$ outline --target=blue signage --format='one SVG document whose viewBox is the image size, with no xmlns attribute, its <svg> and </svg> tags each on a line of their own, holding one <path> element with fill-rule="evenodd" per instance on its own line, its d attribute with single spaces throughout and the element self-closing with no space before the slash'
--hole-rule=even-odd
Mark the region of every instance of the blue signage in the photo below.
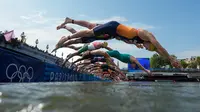
<svg viewBox="0 0 200 112">
<path fill-rule="evenodd" d="M 137 59 L 142 66 L 147 69 L 150 69 L 150 59 L 148 58 L 137 58 Z M 141 70 L 136 64 L 128 64 L 128 72 L 142 71 Z"/>
<path fill-rule="evenodd" d="M 57 65 L 50 64 L 43 62 L 40 60 L 30 56 L 25 55 L 20 53 L 16 53 L 15 51 L 7 50 L 9 49 L 0 48 L 0 82 L 49 82 L 68 81 L 101 81 L 103 80 L 95 76 L 87 74 L 81 74 L 77 72 L 67 68 L 63 68 Z"/>
</svg>

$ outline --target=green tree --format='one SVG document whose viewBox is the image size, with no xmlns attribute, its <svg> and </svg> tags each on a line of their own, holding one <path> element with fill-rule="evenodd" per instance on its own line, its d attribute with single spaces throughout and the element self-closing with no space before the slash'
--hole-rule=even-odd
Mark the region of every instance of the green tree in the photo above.
<svg viewBox="0 0 200 112">
<path fill-rule="evenodd" d="M 200 56 L 198 56 L 196 61 L 199 66 L 200 64 Z"/>
<path fill-rule="evenodd" d="M 151 68 L 160 68 L 159 63 L 160 59 L 159 61 L 159 55 L 156 53 L 154 54 L 153 55 L 150 59 Z"/>
<path fill-rule="evenodd" d="M 197 68 L 197 62 L 192 62 L 187 66 L 190 68 Z"/>
<path fill-rule="evenodd" d="M 163 66 L 170 65 L 170 67 L 172 67 L 170 61 L 165 57 L 161 56 L 156 53 L 157 54 L 153 54 L 153 55 L 150 60 L 151 60 L 151 67 L 154 68 L 161 68 Z M 177 57 L 175 55 L 170 55 L 175 58 Z"/>
<path fill-rule="evenodd" d="M 187 68 L 189 64 L 187 63 L 183 60 L 181 60 L 181 64 L 183 68 Z"/>
</svg>

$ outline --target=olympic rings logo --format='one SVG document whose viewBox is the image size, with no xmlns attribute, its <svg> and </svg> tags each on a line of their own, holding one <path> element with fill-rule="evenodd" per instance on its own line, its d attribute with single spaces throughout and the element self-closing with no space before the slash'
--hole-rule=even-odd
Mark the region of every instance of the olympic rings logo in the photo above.
<svg viewBox="0 0 200 112">
<path fill-rule="evenodd" d="M 6 69 L 6 75 L 9 80 L 10 78 L 10 82 L 12 82 L 12 80 L 16 77 L 18 77 L 20 79 L 19 82 L 23 82 L 26 77 L 29 81 L 30 83 L 30 81 L 33 77 L 34 71 L 32 67 L 28 67 L 28 69 L 26 66 L 22 65 L 18 67 L 16 64 L 12 63 L 13 64 L 9 64 Z M 11 69 L 12 68 L 14 69 Z"/>
</svg>

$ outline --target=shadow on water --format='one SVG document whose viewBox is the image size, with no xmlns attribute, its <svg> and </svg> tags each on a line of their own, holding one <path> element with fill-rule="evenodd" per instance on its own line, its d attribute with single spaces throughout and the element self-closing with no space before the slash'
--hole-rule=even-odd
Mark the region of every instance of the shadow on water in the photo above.
<svg viewBox="0 0 200 112">
<path fill-rule="evenodd" d="M 64 83 L 37 83 L 15 84 L 8 84 L 0 86 L 0 112 L 8 112 L 29 110 L 41 112 L 66 112 L 64 111 L 73 112 L 95 112 L 93 111 L 100 112 L 104 111 L 113 112 L 130 112 L 134 111 L 157 112 L 167 112 L 171 111 L 176 112 L 186 112 L 190 111 L 195 112 L 200 109 L 199 105 L 200 101 L 200 87 L 199 83 L 163 83 L 141 82 L 122 82 L 118 83 L 110 82 L 69 82 Z"/>
</svg>

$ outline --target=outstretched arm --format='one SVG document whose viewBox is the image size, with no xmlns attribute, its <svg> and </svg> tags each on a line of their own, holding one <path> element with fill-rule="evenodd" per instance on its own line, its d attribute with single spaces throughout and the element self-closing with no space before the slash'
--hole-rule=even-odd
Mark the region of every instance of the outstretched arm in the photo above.
<svg viewBox="0 0 200 112">
<path fill-rule="evenodd" d="M 126 78 L 126 75 L 121 72 L 121 70 L 120 70 L 114 66 L 110 65 L 108 66 L 112 69 L 111 70 L 115 71 L 119 73 L 125 78 Z"/>
<path fill-rule="evenodd" d="M 144 71 L 149 75 L 151 75 L 151 72 L 143 67 L 135 57 L 131 56 L 130 58 L 131 62 L 137 64 L 140 69 Z"/>
<path fill-rule="evenodd" d="M 57 25 L 57 30 L 61 29 L 65 29 L 72 33 L 73 34 L 77 32 L 76 30 L 71 27 L 67 26 L 63 23 L 64 24 L 62 24 L 58 26 Z"/>
<path fill-rule="evenodd" d="M 150 35 L 149 38 L 150 42 L 158 49 L 156 50 L 157 52 L 158 53 L 162 56 L 166 57 L 171 63 L 174 67 L 178 68 L 182 68 L 181 64 L 176 60 L 172 57 L 170 56 L 166 49 L 161 46 L 161 45 L 155 38 L 152 34 L 148 34 Z"/>
<path fill-rule="evenodd" d="M 110 51 L 113 50 L 113 49 L 107 46 L 105 47 L 104 48 Z"/>
<path fill-rule="evenodd" d="M 108 65 L 112 65 L 117 68 L 115 69 L 118 69 L 119 73 L 124 76 L 125 76 L 121 71 L 119 67 L 113 62 L 111 58 L 107 53 L 102 51 L 97 50 L 95 51 L 91 51 L 91 54 L 97 55 L 95 54 L 104 56 Z"/>
<path fill-rule="evenodd" d="M 76 50 L 78 50 L 83 47 L 78 47 L 71 45 L 66 47 Z"/>
<path fill-rule="evenodd" d="M 142 30 L 141 33 L 141 37 L 143 37 L 143 39 L 145 35 L 145 38 L 146 38 L 156 47 L 157 51 L 160 55 L 165 57 L 169 60 L 172 61 L 172 58 L 171 57 L 165 48 L 163 47 L 162 46 L 157 40 L 154 36 L 154 35 L 145 30 Z"/>
<path fill-rule="evenodd" d="M 157 48 L 157 52 L 162 56 L 167 57 L 171 62 L 171 58 L 169 54 L 166 50 L 166 49 L 163 48 L 157 40 L 151 38 L 150 40 L 153 45 Z"/>
<path fill-rule="evenodd" d="M 75 61 L 71 63 L 72 65 L 76 63 L 85 59 L 86 58 L 82 57 L 80 58 Z"/>
</svg>

